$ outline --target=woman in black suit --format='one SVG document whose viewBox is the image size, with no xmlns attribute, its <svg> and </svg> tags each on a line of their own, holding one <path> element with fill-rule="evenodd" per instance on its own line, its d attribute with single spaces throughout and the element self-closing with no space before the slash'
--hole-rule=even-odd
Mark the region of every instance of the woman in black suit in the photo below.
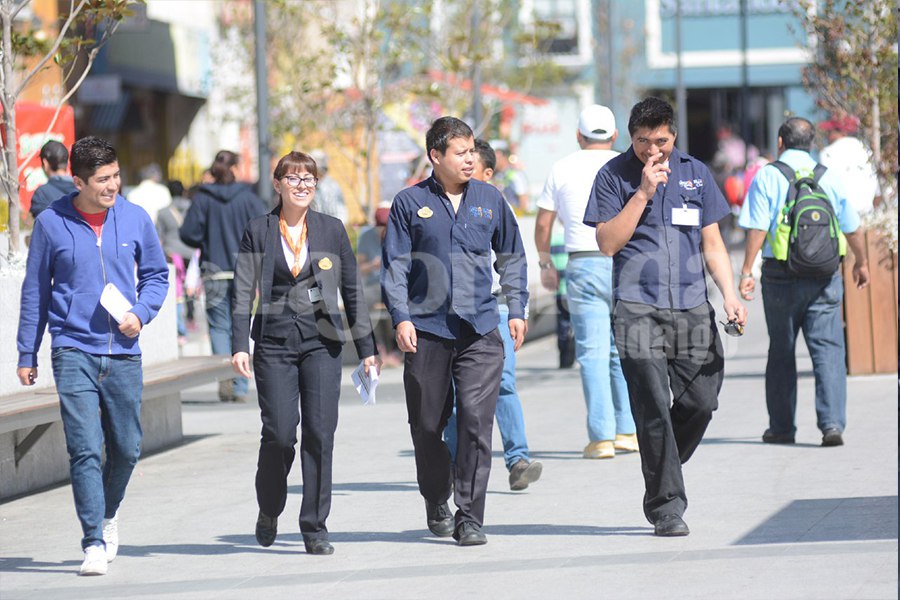
<svg viewBox="0 0 900 600">
<path fill-rule="evenodd" d="M 341 383 L 341 351 L 345 338 L 338 301 L 340 292 L 355 347 L 367 370 L 380 368 L 356 262 L 341 220 L 310 210 L 317 184 L 317 165 L 309 155 L 293 151 L 281 158 L 275 169 L 273 185 L 281 203 L 268 214 L 251 220 L 243 235 L 235 273 L 232 363 L 237 374 L 250 377 L 249 337 L 256 343 L 253 360 L 262 424 L 256 483 L 259 512 L 256 528 L 256 540 L 266 548 L 276 540 L 278 517 L 284 509 L 287 495 L 287 479 L 294 457 L 298 422 L 301 427 L 300 455 L 304 489 L 299 522 L 306 550 L 310 554 L 333 554 L 325 522 L 331 507 L 332 458 Z M 250 320 L 258 290 L 260 299 L 251 328 Z"/>
</svg>

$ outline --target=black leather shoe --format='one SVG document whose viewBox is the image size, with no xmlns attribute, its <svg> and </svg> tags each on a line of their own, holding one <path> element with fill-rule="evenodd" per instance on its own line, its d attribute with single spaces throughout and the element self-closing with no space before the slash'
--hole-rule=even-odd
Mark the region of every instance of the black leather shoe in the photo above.
<svg viewBox="0 0 900 600">
<path fill-rule="evenodd" d="M 667 537 L 684 536 L 688 535 L 690 531 L 687 525 L 679 515 L 671 514 L 660 517 L 655 523 L 654 533 L 656 536 Z"/>
<path fill-rule="evenodd" d="M 304 537 L 304 543 L 307 554 L 318 555 L 330 555 L 334 553 L 334 547 L 325 539 L 312 539 Z"/>
<path fill-rule="evenodd" d="M 259 512 L 255 531 L 256 539 L 262 547 L 270 547 L 274 542 L 277 535 L 277 518 L 268 517 L 261 512 Z"/>
<path fill-rule="evenodd" d="M 767 429 L 762 436 L 762 440 L 764 443 L 775 444 L 795 444 L 795 436 L 792 434 L 784 434 L 774 433 L 771 429 Z"/>
<path fill-rule="evenodd" d="M 442 537 L 448 537 L 454 534 L 454 519 L 447 502 L 440 504 L 433 504 L 426 500 L 427 527 L 435 536 Z"/>
<path fill-rule="evenodd" d="M 486 536 L 478 525 L 470 521 L 464 521 L 453 533 L 454 538 L 460 546 L 467 546 L 482 545 L 487 543 Z"/>
<path fill-rule="evenodd" d="M 823 436 L 821 446 L 826 447 L 840 446 L 844 444 L 841 432 L 836 428 L 828 428 L 823 431 Z"/>
</svg>

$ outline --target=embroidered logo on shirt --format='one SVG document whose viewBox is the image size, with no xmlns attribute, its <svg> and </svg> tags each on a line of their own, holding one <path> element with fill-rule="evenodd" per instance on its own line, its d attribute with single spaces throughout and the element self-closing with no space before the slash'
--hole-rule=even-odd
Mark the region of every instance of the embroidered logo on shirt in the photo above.
<svg viewBox="0 0 900 600">
<path fill-rule="evenodd" d="M 427 219 L 433 216 L 433 212 L 429 207 L 425 206 L 417 211 L 417 214 L 419 217 Z"/>
<path fill-rule="evenodd" d="M 493 210 L 489 208 L 484 208 L 480 206 L 474 206 L 469 208 L 470 216 L 473 218 L 483 218 L 492 219 L 493 215 Z"/>
<path fill-rule="evenodd" d="M 702 179 L 699 178 L 691 180 L 679 180 L 679 186 L 687 191 L 691 191 L 703 187 L 704 183 Z"/>
</svg>

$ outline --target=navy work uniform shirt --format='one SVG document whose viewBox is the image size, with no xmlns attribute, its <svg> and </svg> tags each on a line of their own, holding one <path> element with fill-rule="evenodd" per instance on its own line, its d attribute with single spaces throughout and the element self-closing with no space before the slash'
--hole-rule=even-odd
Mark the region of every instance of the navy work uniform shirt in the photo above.
<svg viewBox="0 0 900 600">
<path fill-rule="evenodd" d="M 466 185 L 456 214 L 441 184 L 433 176 L 398 193 L 393 202 L 383 244 L 381 281 L 384 300 L 395 327 L 402 321 L 411 321 L 417 329 L 447 339 L 455 339 L 460 336 L 461 319 L 465 321 L 481 336 L 498 327 L 499 317 L 496 298 L 492 293 L 492 248 L 497 256 L 496 267 L 509 309 L 509 319 L 523 319 L 527 298 L 527 267 L 524 249 L 515 217 L 499 190 L 492 185 L 473 179 Z"/>
<path fill-rule="evenodd" d="M 614 257 L 614 295 L 617 300 L 629 301 L 664 309 L 688 310 L 704 304 L 708 299 L 703 257 L 701 251 L 701 229 L 720 220 L 730 213 L 728 205 L 705 164 L 674 147 L 669 159 L 668 185 L 658 185 L 654 195 L 645 208 L 632 237 Z M 583 220 L 586 225 L 592 226 L 609 221 L 618 215 L 640 186 L 644 165 L 635 154 L 632 147 L 627 152 L 609 161 L 597 174 Z"/>
</svg>

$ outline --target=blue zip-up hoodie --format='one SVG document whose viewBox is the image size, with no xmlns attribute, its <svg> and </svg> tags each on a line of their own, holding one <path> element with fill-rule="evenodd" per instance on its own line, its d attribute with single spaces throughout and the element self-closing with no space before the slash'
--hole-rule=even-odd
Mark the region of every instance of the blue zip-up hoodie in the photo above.
<svg viewBox="0 0 900 600">
<path fill-rule="evenodd" d="M 77 192 L 54 201 L 36 220 L 29 249 L 26 275 L 22 287 L 20 316 L 17 341 L 20 367 L 36 367 L 39 348 L 45 327 L 49 325 L 53 348 L 75 347 L 88 353 L 101 355 L 140 354 L 138 337 L 130 338 L 119 332 L 118 324 L 98 302 L 106 283 L 113 283 L 133 306 L 131 310 L 144 326 L 155 317 L 165 299 L 168 287 L 168 267 L 155 229 L 147 212 L 118 195 L 114 206 L 108 209 L 100 239 L 72 204 Z"/>
</svg>

